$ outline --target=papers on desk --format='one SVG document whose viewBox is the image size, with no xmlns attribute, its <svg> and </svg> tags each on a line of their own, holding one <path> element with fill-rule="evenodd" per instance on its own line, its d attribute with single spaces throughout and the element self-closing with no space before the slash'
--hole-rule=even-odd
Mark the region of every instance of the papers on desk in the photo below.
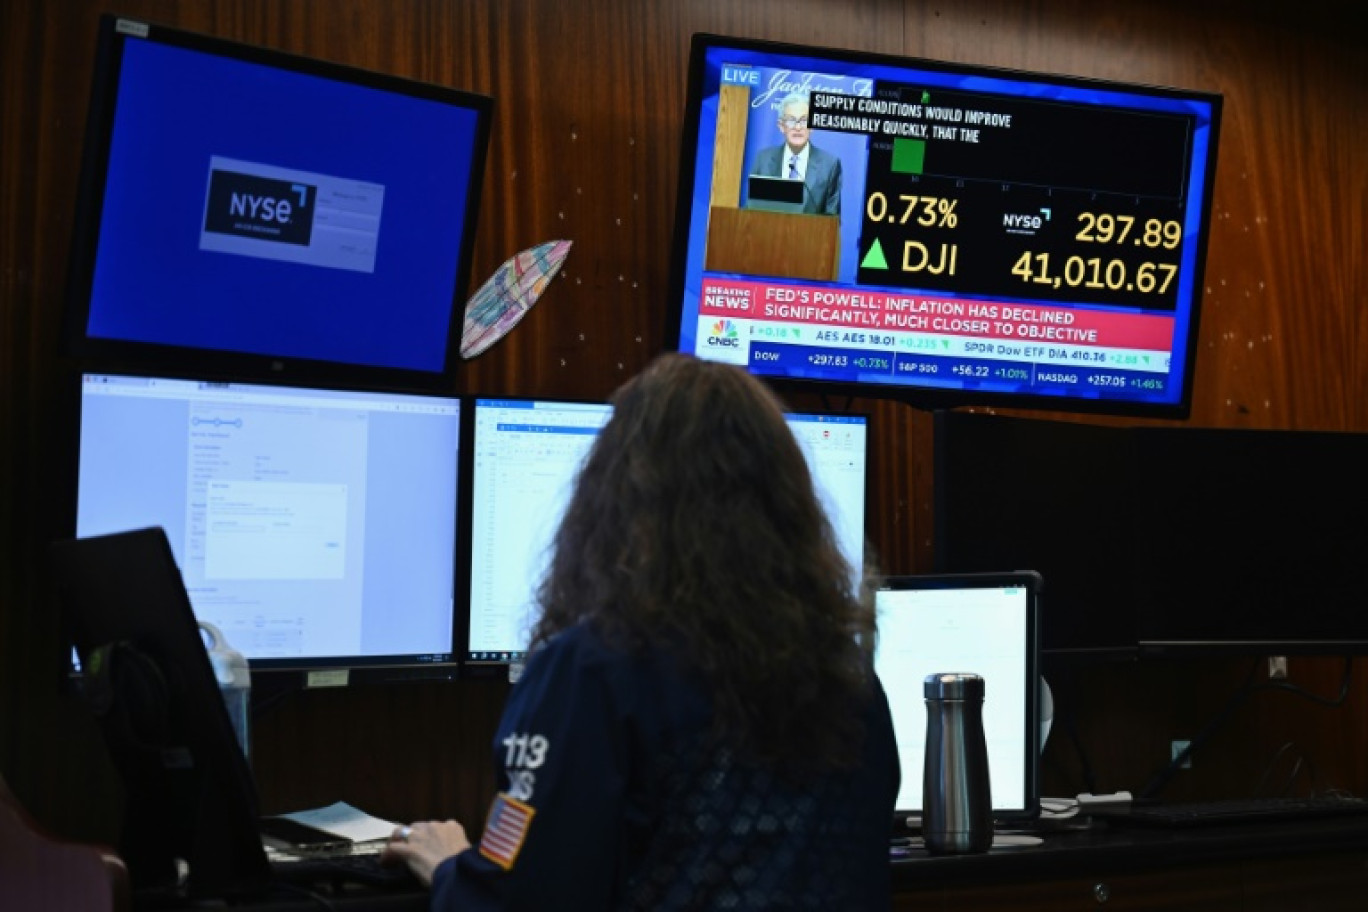
<svg viewBox="0 0 1368 912">
<path fill-rule="evenodd" d="M 360 843 L 387 839 L 399 824 L 372 816 L 344 802 L 338 802 L 326 807 L 278 815 L 324 831 Z"/>
</svg>

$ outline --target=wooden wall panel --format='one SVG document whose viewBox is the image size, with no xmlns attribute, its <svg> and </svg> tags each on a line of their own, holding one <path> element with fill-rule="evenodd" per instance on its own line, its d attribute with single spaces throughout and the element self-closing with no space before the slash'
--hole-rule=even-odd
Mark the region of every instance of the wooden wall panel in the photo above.
<svg viewBox="0 0 1368 912">
<path fill-rule="evenodd" d="M 662 344 L 688 36 L 707 31 L 1222 91 L 1226 96 L 1192 424 L 1221 426 L 1368 430 L 1364 249 L 1368 140 L 1364 31 L 1349 0 L 1175 2 L 1171 0 L 873 0 L 734 3 L 729 0 L 483 0 L 337 0 L 331 1 L 9 0 L 0 13 L 0 768 L 40 817 L 62 833 L 108 837 L 118 797 L 90 724 L 58 686 L 59 642 L 41 563 L 45 541 L 63 533 L 70 494 L 69 409 L 55 389 L 63 375 L 56 342 L 97 14 L 109 10 L 322 58 L 490 93 L 497 106 L 475 256 L 477 281 L 520 248 L 558 237 L 575 241 L 569 260 L 550 291 L 510 337 L 467 367 L 460 387 L 475 393 L 601 397 L 643 366 Z M 268 811 L 345 799 L 392 816 L 450 815 L 478 822 L 489 790 L 488 741 L 506 686 L 492 680 L 289 695 L 260 714 L 256 768 Z M 1182 667 L 1088 669 L 1075 708 L 1081 736 L 1125 783 L 1143 775 L 1177 729 L 1200 721 L 1182 695 L 1199 685 L 1214 694 L 1239 682 L 1241 668 Z M 796 407 L 845 407 L 874 416 L 869 534 L 879 562 L 892 573 L 930 568 L 930 416 L 894 402 L 794 397 Z M 1368 792 L 1368 708 L 1357 702 L 1319 727 L 1296 731 L 1327 767 Z M 1054 739 L 1047 757 L 1048 784 L 1064 791 L 1083 788 L 1067 738 Z M 1264 701 L 1236 733 L 1294 724 L 1298 704 Z M 1322 692 L 1337 686 L 1337 664 L 1306 659 L 1293 674 Z M 1254 770 L 1273 748 L 1258 743 L 1259 759 L 1229 761 Z"/>
</svg>

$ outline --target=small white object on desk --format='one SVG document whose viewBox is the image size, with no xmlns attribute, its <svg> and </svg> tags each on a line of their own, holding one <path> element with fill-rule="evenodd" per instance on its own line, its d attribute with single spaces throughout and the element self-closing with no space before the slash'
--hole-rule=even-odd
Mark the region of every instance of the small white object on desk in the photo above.
<svg viewBox="0 0 1368 912">
<path fill-rule="evenodd" d="M 1124 805 L 1133 802 L 1133 795 L 1128 791 L 1123 790 L 1113 793 L 1096 794 L 1088 793 L 1080 793 L 1077 797 L 1079 806 L 1085 810 L 1090 807 Z"/>
<path fill-rule="evenodd" d="M 278 815 L 358 843 L 387 839 L 397 827 L 397 823 L 372 816 L 344 802 L 337 802 L 326 807 Z"/>
</svg>

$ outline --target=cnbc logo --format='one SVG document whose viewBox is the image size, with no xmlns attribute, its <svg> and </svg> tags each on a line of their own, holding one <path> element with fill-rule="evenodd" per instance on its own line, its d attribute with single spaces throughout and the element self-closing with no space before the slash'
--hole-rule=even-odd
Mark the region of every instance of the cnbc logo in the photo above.
<svg viewBox="0 0 1368 912">
<path fill-rule="evenodd" d="M 722 318 L 711 325 L 707 345 L 712 347 L 739 348 L 739 335 L 735 324 L 730 319 Z"/>
<path fill-rule="evenodd" d="M 304 246 L 308 246 L 311 239 L 316 186 L 221 169 L 213 169 L 211 176 L 204 231 Z"/>
</svg>

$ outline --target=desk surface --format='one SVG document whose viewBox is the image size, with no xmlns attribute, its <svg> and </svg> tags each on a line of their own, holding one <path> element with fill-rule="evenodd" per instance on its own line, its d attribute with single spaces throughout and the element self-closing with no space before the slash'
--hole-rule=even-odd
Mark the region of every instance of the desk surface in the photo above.
<svg viewBox="0 0 1368 912">
<path fill-rule="evenodd" d="M 426 912 L 429 905 L 429 891 L 415 887 L 396 890 L 356 888 L 321 890 L 316 894 L 294 887 L 277 887 L 261 898 L 239 900 L 208 906 L 187 901 L 172 901 L 164 896 L 134 894 L 133 905 L 136 912 L 186 912 L 208 908 L 231 912 L 316 912 L 321 909 L 331 909 L 340 912 Z"/>
<path fill-rule="evenodd" d="M 995 848 L 982 855 L 933 856 L 921 849 L 893 861 L 893 889 L 1023 879 L 1047 879 L 1098 873 L 1140 873 L 1160 866 L 1164 868 L 1354 851 L 1368 851 L 1368 815 L 1270 823 L 1172 828 L 1115 824 L 1081 817 L 1078 828 L 1041 833 L 1041 845 Z"/>
<path fill-rule="evenodd" d="M 1163 869 L 1354 852 L 1368 853 L 1368 815 L 1277 823 L 1179 828 L 1120 826 L 1103 821 L 1081 822 L 1075 828 L 1043 833 L 1041 845 L 995 848 L 985 854 L 933 856 L 920 849 L 892 862 L 894 895 L 901 891 L 1053 880 L 1068 878 L 1138 874 Z M 354 912 L 419 912 L 427 909 L 428 894 L 426 890 L 341 889 L 324 894 L 329 907 Z M 301 891 L 280 890 L 260 900 L 227 906 L 247 912 L 301 912 L 320 908 L 318 900 Z M 179 907 L 135 897 L 135 908 L 142 912 L 173 909 Z"/>
</svg>

